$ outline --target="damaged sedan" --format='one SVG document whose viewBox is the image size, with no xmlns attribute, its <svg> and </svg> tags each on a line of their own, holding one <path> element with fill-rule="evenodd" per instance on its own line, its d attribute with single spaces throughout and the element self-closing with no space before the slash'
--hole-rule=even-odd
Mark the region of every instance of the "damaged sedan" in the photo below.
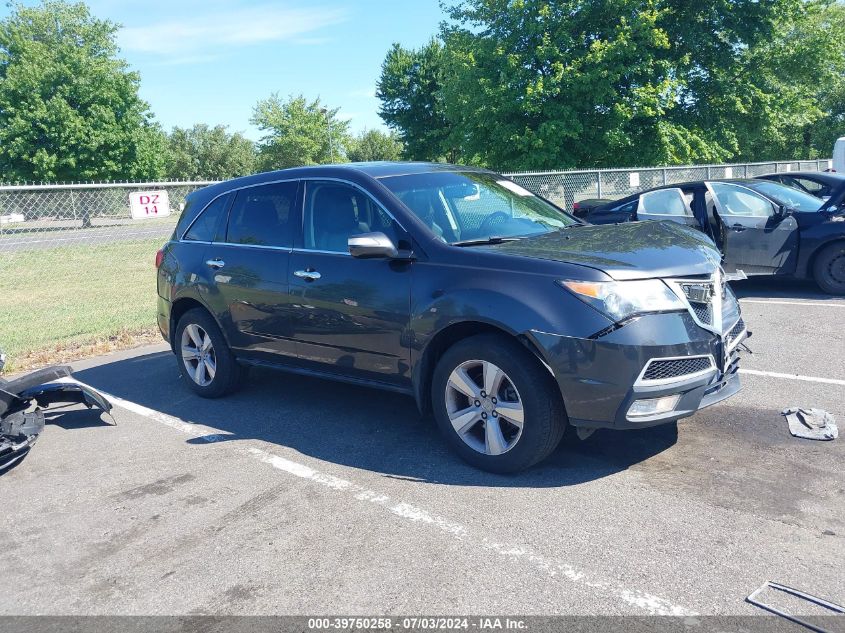
<svg viewBox="0 0 845 633">
<path fill-rule="evenodd" d="M 826 202 L 801 190 L 768 180 L 733 179 L 700 181 L 667 185 L 635 194 L 594 208 L 585 213 L 584 219 L 593 224 L 611 224 L 647 220 L 667 220 L 696 228 L 712 238 L 722 251 L 725 270 L 740 276 L 773 275 L 814 280 L 825 293 L 845 296 L 845 210 L 831 201 Z"/>
</svg>

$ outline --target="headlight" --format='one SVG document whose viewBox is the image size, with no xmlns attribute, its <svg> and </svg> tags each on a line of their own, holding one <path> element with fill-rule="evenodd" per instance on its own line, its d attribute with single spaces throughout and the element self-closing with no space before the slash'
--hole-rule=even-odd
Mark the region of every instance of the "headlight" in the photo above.
<svg viewBox="0 0 845 633">
<path fill-rule="evenodd" d="M 567 280 L 559 280 L 558 284 L 571 292 L 580 299 L 598 310 L 616 322 L 641 313 L 685 310 L 686 306 L 682 301 L 666 284 L 659 280 L 626 281 L 618 282 L 591 282 Z"/>
</svg>

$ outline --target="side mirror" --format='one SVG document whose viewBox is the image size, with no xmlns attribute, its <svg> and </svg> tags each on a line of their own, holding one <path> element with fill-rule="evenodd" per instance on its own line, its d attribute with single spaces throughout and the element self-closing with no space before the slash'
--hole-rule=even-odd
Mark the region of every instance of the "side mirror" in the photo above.
<svg viewBox="0 0 845 633">
<path fill-rule="evenodd" d="M 776 206 L 774 215 L 781 218 L 785 217 L 791 213 L 791 209 L 785 205 Z"/>
<path fill-rule="evenodd" d="M 399 256 L 399 251 L 391 239 L 383 233 L 378 232 L 356 235 L 348 238 L 348 248 L 349 252 L 353 257 L 362 259 L 377 258 L 395 258 Z"/>
</svg>

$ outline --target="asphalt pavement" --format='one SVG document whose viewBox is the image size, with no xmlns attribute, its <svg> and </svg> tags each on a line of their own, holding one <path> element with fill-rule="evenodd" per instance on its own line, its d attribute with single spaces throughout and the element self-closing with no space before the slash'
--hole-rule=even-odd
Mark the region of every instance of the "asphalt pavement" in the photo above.
<svg viewBox="0 0 845 633">
<path fill-rule="evenodd" d="M 163 221 L 138 221 L 134 223 L 128 221 L 93 227 L 88 229 L 60 227 L 49 230 L 44 229 L 32 230 L 17 229 L 0 232 L 0 254 L 82 245 L 90 246 L 127 241 L 138 241 L 160 237 L 164 243 L 173 232 L 175 223 Z"/>
<path fill-rule="evenodd" d="M 758 614 L 744 598 L 768 579 L 841 603 L 845 600 L 845 438 L 823 443 L 792 438 L 779 411 L 791 405 L 823 407 L 845 428 L 845 300 L 820 295 L 811 285 L 767 281 L 737 282 L 754 354 L 743 357 L 743 389 L 737 396 L 677 424 L 631 432 L 599 431 L 584 442 L 570 437 L 546 463 L 516 476 L 496 476 L 472 469 L 447 451 L 432 423 L 421 419 L 409 397 L 258 369 L 244 390 L 223 400 L 201 400 L 180 383 L 176 363 L 163 344 L 76 363 L 76 378 L 113 396 L 115 426 L 82 409 L 56 414 L 26 460 L 0 478 L 1 614 L 577 614 Z"/>
</svg>

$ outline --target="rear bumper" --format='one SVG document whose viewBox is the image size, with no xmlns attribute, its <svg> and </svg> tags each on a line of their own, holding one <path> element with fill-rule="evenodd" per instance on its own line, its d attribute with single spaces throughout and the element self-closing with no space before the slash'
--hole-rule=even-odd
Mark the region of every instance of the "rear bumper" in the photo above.
<svg viewBox="0 0 845 633">
<path fill-rule="evenodd" d="M 644 428 L 671 422 L 692 415 L 697 411 L 734 395 L 740 388 L 737 347 L 742 337 L 735 338 L 727 355 L 723 339 L 699 327 L 687 313 L 645 315 L 619 329 L 598 339 L 584 339 L 531 331 L 530 336 L 554 375 L 563 397 L 570 423 L 577 427 L 624 429 Z M 711 368 L 688 376 L 650 381 L 642 380 L 645 367 L 651 359 L 675 359 L 689 357 L 710 357 Z M 629 416 L 629 410 L 635 401 L 677 396 L 677 401 L 668 412 L 647 416 Z"/>
<path fill-rule="evenodd" d="M 157 321 L 160 332 L 165 340 L 170 344 L 170 325 L 171 303 L 160 296 L 158 296 L 157 309 Z"/>
</svg>

